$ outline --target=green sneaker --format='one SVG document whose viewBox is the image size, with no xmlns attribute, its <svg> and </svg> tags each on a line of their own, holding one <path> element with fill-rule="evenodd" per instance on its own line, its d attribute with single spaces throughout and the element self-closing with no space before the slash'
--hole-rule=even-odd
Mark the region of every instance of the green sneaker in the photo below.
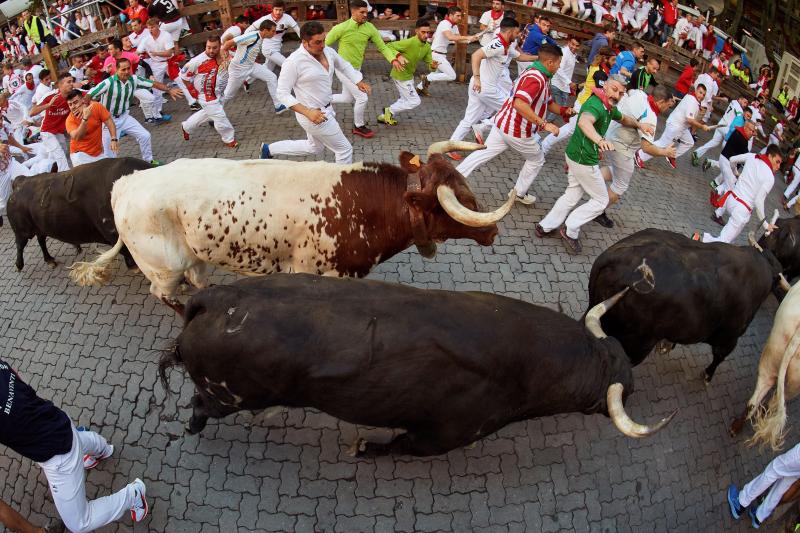
<svg viewBox="0 0 800 533">
<path fill-rule="evenodd" d="M 691 164 L 696 167 L 699 166 L 699 158 L 696 152 L 693 151 L 691 154 Z"/>
<path fill-rule="evenodd" d="M 393 115 L 389 107 L 385 107 L 383 114 L 377 117 L 378 122 L 388 125 L 392 126 L 397 125 L 397 121 L 393 117 Z"/>
<path fill-rule="evenodd" d="M 155 167 L 163 165 L 161 164 L 163 163 L 158 160 L 155 159 L 151 160 L 151 165 L 153 165 Z"/>
</svg>

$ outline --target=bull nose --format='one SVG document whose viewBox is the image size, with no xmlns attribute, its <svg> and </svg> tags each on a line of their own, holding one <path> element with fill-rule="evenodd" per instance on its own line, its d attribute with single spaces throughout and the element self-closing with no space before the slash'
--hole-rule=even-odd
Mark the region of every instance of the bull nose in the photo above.
<svg viewBox="0 0 800 533">
<path fill-rule="evenodd" d="M 476 242 L 483 246 L 488 246 L 493 244 L 496 237 L 498 233 L 498 228 L 496 224 L 495 224 L 482 230 L 476 238 Z"/>
</svg>

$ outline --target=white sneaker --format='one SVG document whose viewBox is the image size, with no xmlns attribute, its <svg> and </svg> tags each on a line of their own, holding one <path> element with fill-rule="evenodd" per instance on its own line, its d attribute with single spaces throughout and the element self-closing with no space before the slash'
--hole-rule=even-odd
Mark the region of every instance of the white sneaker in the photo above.
<svg viewBox="0 0 800 533">
<path fill-rule="evenodd" d="M 485 126 L 479 123 L 471 126 L 475 139 L 478 144 L 484 144 L 486 139 L 485 132 Z"/>
<path fill-rule="evenodd" d="M 149 509 L 145 495 L 146 491 L 145 484 L 140 479 L 136 478 L 131 484 L 134 490 L 134 503 L 130 511 L 133 522 L 140 522 L 147 516 Z"/>
<path fill-rule="evenodd" d="M 519 196 L 517 193 L 516 197 L 516 201 L 525 205 L 531 205 L 536 201 L 536 197 L 530 194 L 527 194 L 523 196 Z"/>
<path fill-rule="evenodd" d="M 112 456 L 113 452 L 113 445 L 108 445 L 107 452 L 100 456 L 94 456 L 90 454 L 84 455 L 83 462 L 83 466 L 85 470 L 93 469 L 99 465 L 103 460 L 107 459 Z"/>
</svg>

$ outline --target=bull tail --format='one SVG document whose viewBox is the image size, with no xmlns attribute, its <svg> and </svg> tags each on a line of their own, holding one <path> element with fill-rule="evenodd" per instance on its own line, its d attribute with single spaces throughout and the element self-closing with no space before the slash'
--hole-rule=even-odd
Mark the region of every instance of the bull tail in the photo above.
<svg viewBox="0 0 800 533">
<path fill-rule="evenodd" d="M 120 252 L 124 246 L 123 238 L 119 237 L 114 247 L 99 256 L 92 262 L 79 262 L 73 263 L 70 267 L 70 276 L 73 281 L 81 286 L 103 285 L 109 282 L 112 276 L 110 264 L 113 260 Z"/>
<path fill-rule="evenodd" d="M 179 347 L 180 337 L 179 337 L 171 348 L 162 352 L 158 366 L 158 371 L 161 383 L 166 395 L 170 396 L 169 382 L 167 374 L 167 370 L 177 366 L 183 366 L 183 362 L 180 353 Z"/>
<path fill-rule="evenodd" d="M 763 446 L 770 445 L 775 452 L 783 447 L 785 440 L 787 418 L 785 400 L 785 386 L 787 370 L 792 358 L 800 348 L 800 329 L 797 329 L 792 337 L 783 353 L 777 379 L 776 390 L 766 411 L 758 410 L 753 414 L 754 435 L 747 442 L 748 446 L 758 445 Z"/>
</svg>

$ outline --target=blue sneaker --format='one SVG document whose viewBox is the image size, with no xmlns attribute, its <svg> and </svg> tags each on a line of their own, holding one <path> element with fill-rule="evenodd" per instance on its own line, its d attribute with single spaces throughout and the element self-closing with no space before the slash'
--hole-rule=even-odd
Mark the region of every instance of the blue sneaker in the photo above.
<svg viewBox="0 0 800 533">
<path fill-rule="evenodd" d="M 261 145 L 261 149 L 260 158 L 263 159 L 272 159 L 272 157 L 269 148 L 269 144 L 267 143 L 262 143 Z"/>
<path fill-rule="evenodd" d="M 281 104 L 275 107 L 275 111 L 276 115 L 279 115 L 286 111 L 288 109 L 285 105 Z"/>
<path fill-rule="evenodd" d="M 758 529 L 761 524 L 757 518 L 756 513 L 757 505 L 752 505 L 746 509 L 751 519 L 751 524 L 754 529 Z"/>
<path fill-rule="evenodd" d="M 741 505 L 739 502 L 739 492 L 735 484 L 731 484 L 727 491 L 727 500 L 729 504 L 731 514 L 735 520 L 739 520 L 741 516 L 745 509 Z"/>
</svg>

